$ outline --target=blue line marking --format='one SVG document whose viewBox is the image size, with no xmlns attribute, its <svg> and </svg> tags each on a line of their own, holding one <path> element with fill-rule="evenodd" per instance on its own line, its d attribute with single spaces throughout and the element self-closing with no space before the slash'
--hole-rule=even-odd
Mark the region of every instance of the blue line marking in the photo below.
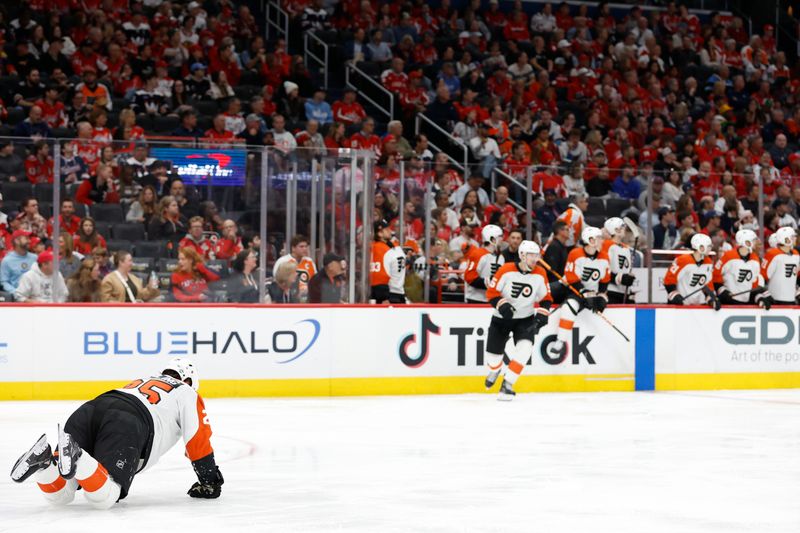
<svg viewBox="0 0 800 533">
<path fill-rule="evenodd" d="M 635 363 L 635 390 L 640 391 L 651 391 L 655 389 L 655 323 L 656 309 L 636 309 Z"/>
</svg>

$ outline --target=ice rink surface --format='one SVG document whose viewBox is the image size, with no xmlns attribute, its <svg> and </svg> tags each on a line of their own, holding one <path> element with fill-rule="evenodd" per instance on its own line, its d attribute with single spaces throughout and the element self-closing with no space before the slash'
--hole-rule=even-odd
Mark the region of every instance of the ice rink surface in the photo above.
<svg viewBox="0 0 800 533">
<path fill-rule="evenodd" d="M 44 430 L 53 438 L 57 421 L 64 421 L 79 402 L 0 402 L 0 531 L 25 532 L 221 531 L 332 532 L 431 532 L 470 531 L 691 533 L 800 532 L 800 390 L 675 393 L 524 394 L 505 404 L 488 395 L 312 399 L 207 400 L 217 458 L 226 480 L 220 500 L 191 500 L 185 493 L 196 478 L 179 444 L 155 467 L 135 478 L 129 497 L 107 512 L 90 509 L 80 491 L 70 506 L 58 508 L 47 505 L 32 479 L 23 485 L 12 484 L 8 475 L 14 462 Z"/>
</svg>

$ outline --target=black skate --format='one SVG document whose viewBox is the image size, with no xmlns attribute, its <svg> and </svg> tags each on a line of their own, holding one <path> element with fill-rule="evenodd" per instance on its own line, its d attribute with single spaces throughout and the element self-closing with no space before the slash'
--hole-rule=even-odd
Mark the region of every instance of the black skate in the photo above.
<svg viewBox="0 0 800 533">
<path fill-rule="evenodd" d="M 504 380 L 501 386 L 498 396 L 498 401 L 510 401 L 514 398 L 516 394 L 511 384 Z"/>
<path fill-rule="evenodd" d="M 36 472 L 45 468 L 53 463 L 53 458 L 51 448 L 47 441 L 46 434 L 43 434 L 32 447 L 18 459 L 13 468 L 11 474 L 11 478 L 14 482 L 21 483 L 23 482 Z"/>
<path fill-rule="evenodd" d="M 58 448 L 59 450 L 57 463 L 60 475 L 67 480 L 71 479 L 75 476 L 77 467 L 77 462 L 82 453 L 81 448 L 69 434 L 64 432 L 60 424 L 58 427 Z"/>
<path fill-rule="evenodd" d="M 487 390 L 492 388 L 500 374 L 502 366 L 495 371 L 490 371 L 485 380 L 485 386 Z"/>
</svg>

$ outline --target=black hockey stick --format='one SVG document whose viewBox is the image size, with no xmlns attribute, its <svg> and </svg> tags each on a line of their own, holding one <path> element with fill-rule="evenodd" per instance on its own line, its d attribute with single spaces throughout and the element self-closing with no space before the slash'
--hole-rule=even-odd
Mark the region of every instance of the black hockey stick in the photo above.
<svg viewBox="0 0 800 533">
<path fill-rule="evenodd" d="M 633 259 L 637 252 L 638 244 L 641 233 L 637 225 L 628 217 L 624 217 L 623 221 L 632 233 L 634 238 L 633 252 L 631 256 L 631 271 L 633 267 Z M 623 300 L 623 304 L 626 304 L 630 290 L 630 285 L 626 286 L 624 295 Z"/>
</svg>

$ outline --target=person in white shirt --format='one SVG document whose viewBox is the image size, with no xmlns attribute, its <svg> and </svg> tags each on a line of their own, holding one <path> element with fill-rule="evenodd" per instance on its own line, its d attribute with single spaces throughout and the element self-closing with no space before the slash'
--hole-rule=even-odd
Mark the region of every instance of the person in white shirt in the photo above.
<svg viewBox="0 0 800 533">
<path fill-rule="evenodd" d="M 61 303 L 66 301 L 68 293 L 63 277 L 59 271 L 54 274 L 53 263 L 54 257 L 52 251 L 46 251 L 39 254 L 37 261 L 20 279 L 19 284 L 14 294 L 15 301 L 22 302 Z"/>
<path fill-rule="evenodd" d="M 295 137 L 289 132 L 285 130 L 285 120 L 283 116 L 276 114 L 273 118 L 273 132 L 274 146 L 279 150 L 285 154 L 292 152 L 297 148 L 297 143 Z"/>
<path fill-rule="evenodd" d="M 488 179 L 494 169 L 502 158 L 497 142 L 492 138 L 488 136 L 489 125 L 482 123 L 478 129 L 478 136 L 470 140 L 469 144 L 473 154 L 480 162 L 482 176 Z"/>
<path fill-rule="evenodd" d="M 552 5 L 548 3 L 543 6 L 543 10 L 532 16 L 530 25 L 531 29 L 534 33 L 552 33 L 556 28 L 556 19 L 552 12 Z"/>
<path fill-rule="evenodd" d="M 480 172 L 473 172 L 468 179 L 466 183 L 461 186 L 454 192 L 453 197 L 454 206 L 461 207 L 468 192 L 472 190 L 477 192 L 479 201 L 482 206 L 487 206 L 491 203 L 487 192 L 483 189 L 484 177 Z"/>
</svg>

